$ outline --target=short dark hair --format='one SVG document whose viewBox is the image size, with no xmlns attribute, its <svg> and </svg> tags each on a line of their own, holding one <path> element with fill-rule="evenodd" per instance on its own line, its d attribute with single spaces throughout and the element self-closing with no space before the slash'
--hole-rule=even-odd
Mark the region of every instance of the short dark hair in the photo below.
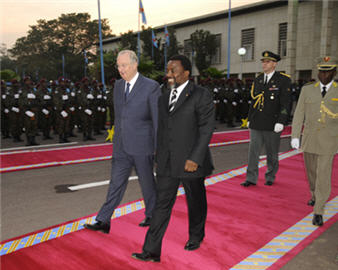
<svg viewBox="0 0 338 270">
<path fill-rule="evenodd" d="M 192 68 L 191 62 L 190 62 L 189 58 L 183 55 L 176 55 L 172 56 L 169 60 L 170 61 L 180 61 L 182 66 L 183 66 L 184 70 L 190 71 L 189 72 L 189 76 L 191 76 Z"/>
</svg>

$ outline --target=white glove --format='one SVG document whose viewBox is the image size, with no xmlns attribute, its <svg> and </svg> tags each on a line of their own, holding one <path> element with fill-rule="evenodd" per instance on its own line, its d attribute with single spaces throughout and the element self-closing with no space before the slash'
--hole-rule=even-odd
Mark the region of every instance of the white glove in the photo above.
<svg viewBox="0 0 338 270">
<path fill-rule="evenodd" d="M 50 100 L 52 98 L 48 95 L 44 95 L 44 100 Z"/>
<path fill-rule="evenodd" d="M 100 111 L 101 111 L 101 107 L 97 107 L 97 110 Z"/>
<path fill-rule="evenodd" d="M 33 93 L 29 93 L 27 96 L 28 99 L 35 99 L 35 95 Z"/>
<path fill-rule="evenodd" d="M 293 149 L 297 149 L 298 151 L 300 144 L 299 138 L 292 138 L 291 142 L 291 146 Z"/>
<path fill-rule="evenodd" d="M 226 99 L 224 99 L 223 102 L 226 103 L 229 101 Z"/>
<path fill-rule="evenodd" d="M 87 99 L 94 99 L 94 96 L 91 94 L 87 94 Z"/>
<path fill-rule="evenodd" d="M 276 123 L 274 127 L 274 132 L 279 133 L 280 132 L 284 129 L 284 125 L 279 123 Z"/>
<path fill-rule="evenodd" d="M 75 108 L 74 107 L 70 107 L 70 111 L 74 112 L 75 110 Z"/>
<path fill-rule="evenodd" d="M 80 110 L 83 108 L 80 106 L 77 108 Z"/>
<path fill-rule="evenodd" d="M 107 110 L 104 108 L 102 108 L 102 112 L 105 112 Z"/>
<path fill-rule="evenodd" d="M 233 101 L 232 104 L 233 106 L 237 106 L 237 102 Z"/>
<path fill-rule="evenodd" d="M 73 92 L 71 92 L 71 96 L 74 97 L 75 97 L 75 93 Z"/>
<path fill-rule="evenodd" d="M 6 99 L 6 95 L 2 95 L 2 99 Z"/>
<path fill-rule="evenodd" d="M 238 89 L 234 89 L 234 93 L 238 93 Z"/>
<path fill-rule="evenodd" d="M 63 110 L 61 113 L 61 114 L 65 119 L 68 115 L 68 113 L 67 112 Z"/>
<path fill-rule="evenodd" d="M 250 122 L 248 120 L 247 124 L 247 128 L 249 128 L 249 126 Z"/>
<path fill-rule="evenodd" d="M 216 88 L 215 87 L 213 91 L 215 92 L 213 93 L 218 93 L 218 89 Z"/>
<path fill-rule="evenodd" d="M 15 107 L 12 107 L 11 110 L 17 113 L 20 111 L 19 108 Z"/>
<path fill-rule="evenodd" d="M 46 109 L 42 109 L 42 112 L 46 115 L 50 114 L 48 113 L 50 112 Z"/>
<path fill-rule="evenodd" d="M 68 100 L 68 95 L 62 95 L 62 100 Z"/>
<path fill-rule="evenodd" d="M 217 101 L 215 100 L 212 102 L 215 104 L 217 104 Z"/>
<path fill-rule="evenodd" d="M 16 99 L 20 98 L 19 97 L 19 94 L 15 94 L 14 97 Z"/>
<path fill-rule="evenodd" d="M 86 109 L 85 112 L 86 114 L 91 115 L 92 115 L 92 111 L 90 109 Z"/>
<path fill-rule="evenodd" d="M 107 98 L 107 96 L 102 97 L 106 100 Z"/>
<path fill-rule="evenodd" d="M 25 114 L 29 117 L 34 117 L 35 114 L 34 113 L 30 111 L 26 111 Z"/>
<path fill-rule="evenodd" d="M 4 111 L 6 114 L 10 112 L 9 111 L 6 107 L 4 110 Z"/>
<path fill-rule="evenodd" d="M 102 99 L 102 95 L 98 95 L 97 98 L 98 99 Z"/>
</svg>

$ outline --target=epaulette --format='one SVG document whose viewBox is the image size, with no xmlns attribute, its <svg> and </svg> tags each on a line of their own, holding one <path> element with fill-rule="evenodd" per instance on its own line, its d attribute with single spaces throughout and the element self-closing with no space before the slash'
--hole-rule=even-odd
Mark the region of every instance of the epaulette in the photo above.
<svg viewBox="0 0 338 270">
<path fill-rule="evenodd" d="M 315 81 L 310 81 L 306 83 L 302 86 L 305 86 L 313 84 L 317 82 Z"/>
<path fill-rule="evenodd" d="M 280 74 L 285 76 L 291 78 L 291 76 L 285 73 L 281 72 L 280 73 Z"/>
</svg>

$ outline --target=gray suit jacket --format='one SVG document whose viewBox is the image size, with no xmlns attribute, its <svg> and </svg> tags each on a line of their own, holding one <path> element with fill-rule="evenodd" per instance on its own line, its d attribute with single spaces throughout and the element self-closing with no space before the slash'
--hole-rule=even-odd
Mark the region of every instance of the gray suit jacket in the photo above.
<svg viewBox="0 0 338 270">
<path fill-rule="evenodd" d="M 213 167 L 210 151 L 208 146 L 214 129 L 214 106 L 212 96 L 207 89 L 201 87 L 189 82 L 180 95 L 172 113 L 168 108 L 170 92 L 164 93 L 159 100 L 159 122 L 158 129 L 156 158 L 157 164 L 157 176 L 186 177 L 203 177 L 211 174 Z M 199 166 L 196 172 L 191 173 L 184 171 L 185 162 L 189 159 L 196 162 Z"/>
<path fill-rule="evenodd" d="M 324 155 L 335 154 L 338 150 L 338 84 L 334 82 L 333 83 L 324 98 L 322 98 L 319 82 L 307 85 L 302 88 L 301 92 L 294 115 L 292 125 L 292 138 L 300 138 L 302 127 L 304 123 L 304 126 L 301 148 L 305 152 Z"/>
<path fill-rule="evenodd" d="M 122 79 L 116 81 L 114 88 L 114 125 L 115 123 L 113 142 L 113 157 L 116 156 L 123 151 L 130 155 L 152 155 L 155 151 L 158 116 L 158 99 L 161 93 L 160 88 L 158 83 L 139 74 L 139 76 L 128 97 L 125 101 L 125 81 Z"/>
</svg>

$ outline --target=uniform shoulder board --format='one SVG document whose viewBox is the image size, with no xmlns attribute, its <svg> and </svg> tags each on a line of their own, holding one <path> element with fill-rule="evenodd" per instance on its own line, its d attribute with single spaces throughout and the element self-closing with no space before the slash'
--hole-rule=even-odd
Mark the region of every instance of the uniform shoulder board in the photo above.
<svg viewBox="0 0 338 270">
<path fill-rule="evenodd" d="M 310 81 L 306 83 L 302 86 L 310 85 L 316 83 L 316 81 Z"/>
<path fill-rule="evenodd" d="M 285 76 L 291 78 L 291 76 L 285 73 L 281 72 L 280 73 L 280 74 Z"/>
</svg>

